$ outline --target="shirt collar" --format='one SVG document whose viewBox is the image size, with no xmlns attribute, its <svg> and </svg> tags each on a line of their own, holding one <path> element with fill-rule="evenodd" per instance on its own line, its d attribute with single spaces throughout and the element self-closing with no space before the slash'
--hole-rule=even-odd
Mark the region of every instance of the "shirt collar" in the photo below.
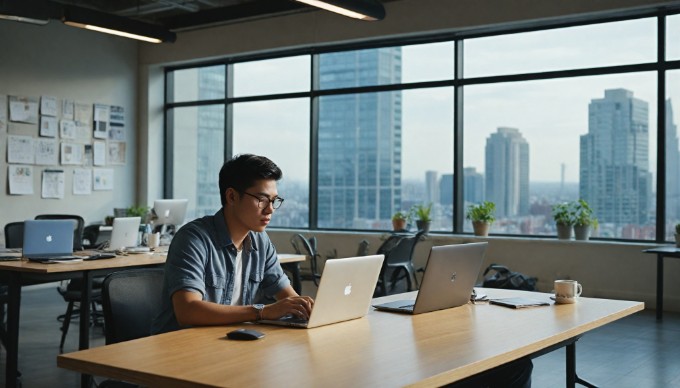
<svg viewBox="0 0 680 388">
<path fill-rule="evenodd" d="M 224 215 L 224 208 L 222 208 L 214 214 L 214 223 L 216 234 L 215 241 L 218 246 L 225 247 L 234 244 L 227 226 Z M 256 239 L 254 237 L 254 232 L 249 231 L 244 241 L 243 246 L 248 251 L 257 251 Z"/>
</svg>

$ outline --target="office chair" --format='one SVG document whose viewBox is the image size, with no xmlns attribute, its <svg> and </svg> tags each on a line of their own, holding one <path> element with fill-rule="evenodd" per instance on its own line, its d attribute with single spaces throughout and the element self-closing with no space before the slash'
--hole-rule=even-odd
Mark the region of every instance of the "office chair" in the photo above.
<svg viewBox="0 0 680 388">
<path fill-rule="evenodd" d="M 358 247 L 357 254 L 355 255 L 360 256 L 367 256 L 369 253 L 369 243 L 368 241 L 364 239 L 365 240 L 360 241 Z"/>
<path fill-rule="evenodd" d="M 319 280 L 321 277 L 320 273 L 318 272 L 317 257 L 320 256 L 317 251 L 317 241 L 316 237 L 312 237 L 309 239 L 305 238 L 302 234 L 296 234 L 291 239 L 291 243 L 294 249 L 297 254 L 306 254 L 310 259 L 310 267 L 311 273 L 307 274 L 302 274 L 302 280 L 312 280 L 317 287 L 319 284 Z"/>
<path fill-rule="evenodd" d="M 390 291 L 394 290 L 396 283 L 400 280 L 399 275 L 402 270 L 406 272 L 405 276 L 407 281 L 407 291 L 412 291 L 415 284 L 415 290 L 419 287 L 415 272 L 413 265 L 413 254 L 417 244 L 426 232 L 422 230 L 412 236 L 394 235 L 389 237 L 381 247 L 383 250 L 379 249 L 378 254 L 385 254 L 385 257 L 379 278 L 379 284 L 383 296 L 387 295 L 387 274 L 391 269 L 391 280 Z"/>
<path fill-rule="evenodd" d="M 23 220 L 18 222 L 11 222 L 5 225 L 4 229 L 5 241 L 5 248 L 22 248 L 23 244 L 24 224 Z"/>
<path fill-rule="evenodd" d="M 140 338 L 151 335 L 151 326 L 154 319 L 159 312 L 162 301 L 162 292 L 164 273 L 163 268 L 149 268 L 145 269 L 136 269 L 114 272 L 105 277 L 102 290 L 102 300 L 105 324 L 105 340 L 107 345 Z M 128 387 L 136 387 L 136 385 L 114 380 L 106 380 L 99 384 L 99 388 Z"/>
<path fill-rule="evenodd" d="M 75 308 L 75 303 L 80 303 L 81 299 L 82 279 L 72 279 L 65 285 L 58 285 L 57 290 L 67 304 L 67 308 L 65 314 L 59 316 L 57 319 L 62 322 L 61 330 L 62 334 L 60 342 L 60 350 L 63 350 L 64 343 L 73 317 L 78 316 L 80 310 Z M 58 214 L 42 214 L 35 217 L 36 220 L 63 219 L 74 220 L 74 235 L 73 248 L 75 252 L 83 249 L 83 244 L 84 220 L 80 215 Z M 100 277 L 93 279 L 92 294 L 92 314 L 95 323 L 101 314 L 96 307 L 98 302 L 101 303 L 101 285 L 104 279 Z"/>
</svg>

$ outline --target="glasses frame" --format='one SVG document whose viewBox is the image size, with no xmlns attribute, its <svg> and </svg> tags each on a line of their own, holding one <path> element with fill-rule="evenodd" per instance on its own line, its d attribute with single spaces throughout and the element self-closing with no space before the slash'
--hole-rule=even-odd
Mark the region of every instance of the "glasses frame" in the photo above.
<svg viewBox="0 0 680 388">
<path fill-rule="evenodd" d="M 258 201 L 258 208 L 263 210 L 271 205 L 274 210 L 279 209 L 282 204 L 285 200 L 283 198 L 276 196 L 273 200 L 265 196 L 260 196 L 249 193 L 244 191 L 242 194 L 245 194 L 257 199 Z"/>
</svg>

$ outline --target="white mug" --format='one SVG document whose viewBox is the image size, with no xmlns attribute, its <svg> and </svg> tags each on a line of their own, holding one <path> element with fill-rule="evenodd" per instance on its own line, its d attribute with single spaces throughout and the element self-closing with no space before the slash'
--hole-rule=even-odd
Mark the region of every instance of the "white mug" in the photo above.
<svg viewBox="0 0 680 388">
<path fill-rule="evenodd" d="M 160 233 L 156 232 L 158 233 L 149 233 L 147 236 L 147 246 L 150 248 L 157 248 L 160 244 Z"/>
<path fill-rule="evenodd" d="M 582 291 L 582 285 L 574 280 L 555 280 L 554 284 L 555 298 L 556 303 L 574 303 L 579 296 L 581 295 Z"/>
</svg>

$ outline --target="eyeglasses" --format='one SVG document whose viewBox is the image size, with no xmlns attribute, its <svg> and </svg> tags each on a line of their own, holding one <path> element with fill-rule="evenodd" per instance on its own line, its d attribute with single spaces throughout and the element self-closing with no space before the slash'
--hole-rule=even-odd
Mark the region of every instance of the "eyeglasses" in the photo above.
<svg viewBox="0 0 680 388">
<path fill-rule="evenodd" d="M 267 197 L 254 195 L 246 192 L 243 192 L 243 194 L 246 194 L 258 200 L 258 208 L 263 209 L 267 208 L 271 205 L 274 209 L 278 209 L 281 205 L 283 203 L 284 199 L 279 197 L 275 197 L 273 200 Z"/>
</svg>

